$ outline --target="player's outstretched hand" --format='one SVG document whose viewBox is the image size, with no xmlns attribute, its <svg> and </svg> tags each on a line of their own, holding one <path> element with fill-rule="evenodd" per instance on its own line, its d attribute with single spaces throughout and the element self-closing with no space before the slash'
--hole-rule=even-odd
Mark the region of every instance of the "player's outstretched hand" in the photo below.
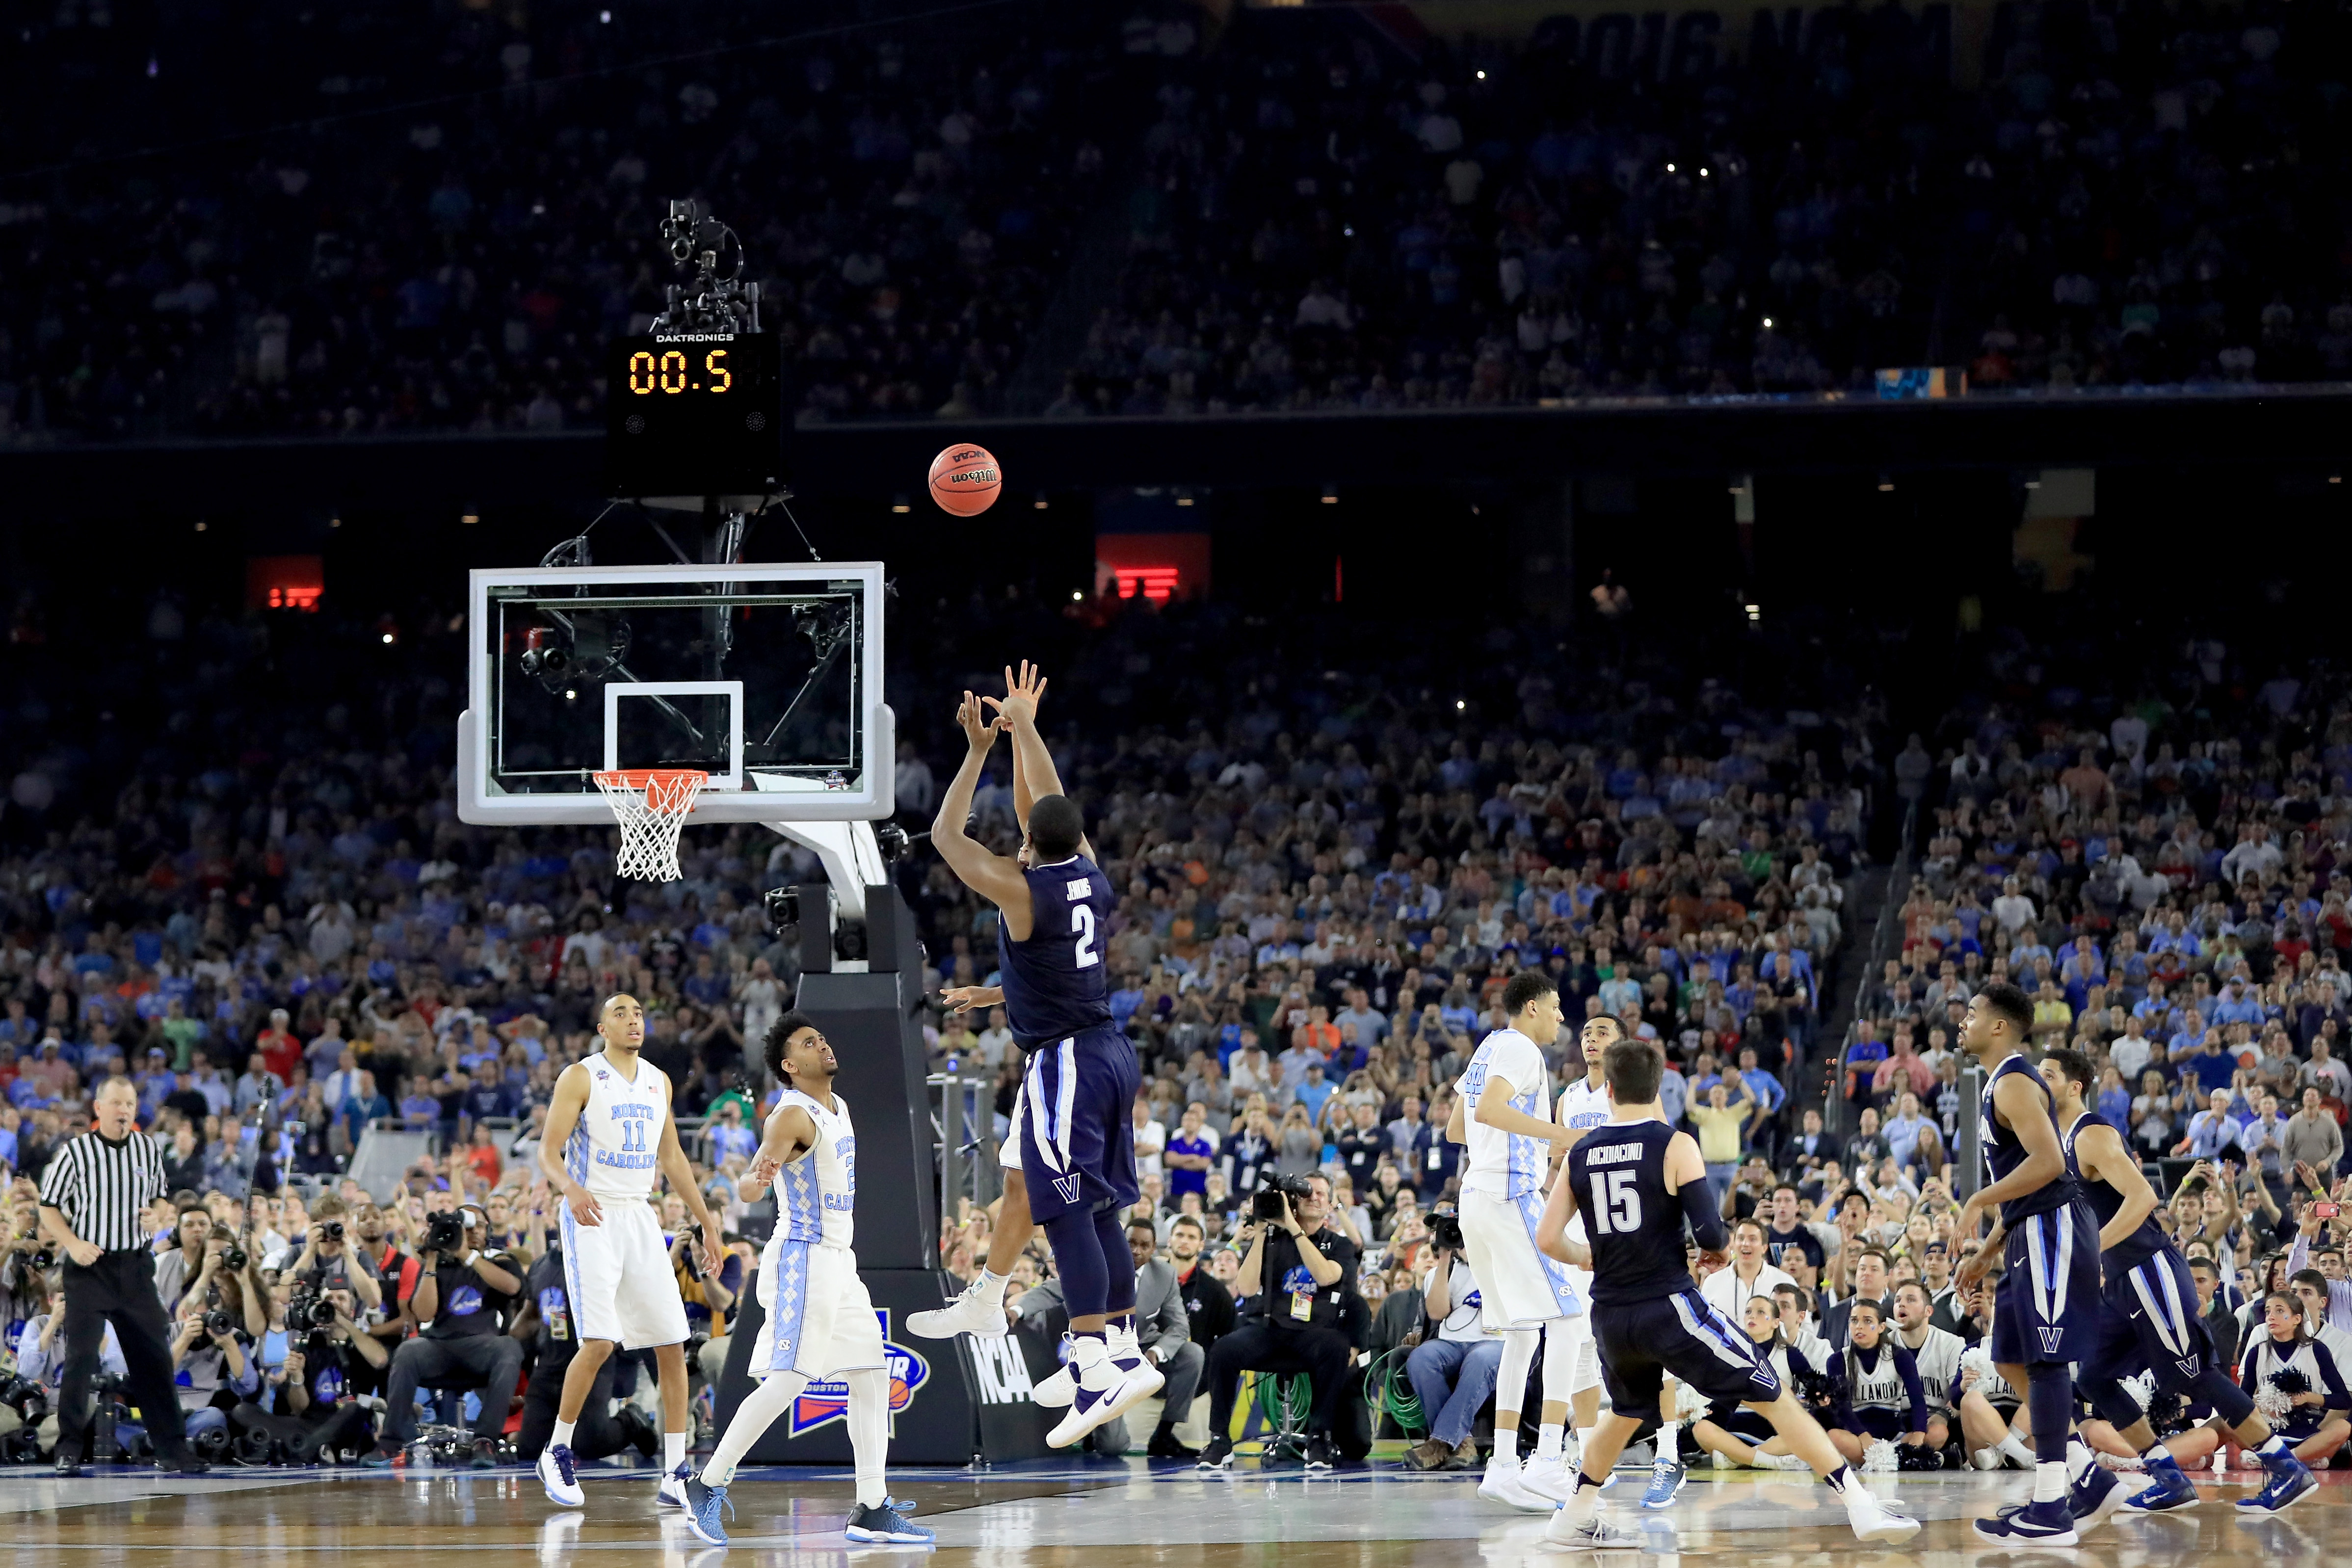
<svg viewBox="0 0 2352 1568">
<path fill-rule="evenodd" d="M 971 691 L 965 690 L 956 713 L 956 722 L 966 736 L 969 750 L 975 754 L 983 754 L 992 748 L 999 727 L 984 713 L 981 700 L 976 700 Z"/>
<path fill-rule="evenodd" d="M 1700 1278 L 1704 1279 L 1718 1270 L 1727 1263 L 1728 1255 L 1727 1250 L 1710 1250 L 1702 1248 L 1699 1252 L 1697 1261 Z"/>
<path fill-rule="evenodd" d="M 961 1016 L 980 1007 L 992 1007 L 1002 1002 L 1003 994 L 1000 988 L 974 985 L 944 988 L 940 995 L 950 1016 Z"/>
<path fill-rule="evenodd" d="M 1017 674 L 1013 667 L 1007 666 L 1003 673 L 1008 695 L 1001 701 L 992 698 L 982 700 L 997 710 L 1008 722 L 1034 721 L 1047 683 L 1039 668 L 1027 660 L 1023 660 Z"/>
</svg>

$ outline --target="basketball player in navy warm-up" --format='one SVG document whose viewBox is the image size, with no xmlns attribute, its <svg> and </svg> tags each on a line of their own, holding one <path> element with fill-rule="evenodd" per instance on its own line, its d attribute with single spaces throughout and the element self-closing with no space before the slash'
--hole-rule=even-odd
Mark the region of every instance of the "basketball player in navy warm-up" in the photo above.
<svg viewBox="0 0 2352 1568">
<path fill-rule="evenodd" d="M 2003 1275 L 1997 1291 L 1990 1355 L 2010 1386 L 2025 1390 L 2037 1459 L 2031 1503 L 1975 1522 L 1976 1532 L 1987 1540 L 2062 1545 L 2078 1541 L 2068 1497 L 2067 1443 L 2073 1407 L 2072 1362 L 2093 1353 L 2101 1292 L 2098 1227 L 2067 1169 L 2053 1095 L 2024 1053 L 2033 1020 L 2032 1005 L 2017 986 L 1997 981 L 1972 998 L 1959 1043 L 1988 1074 L 1980 1106 L 1980 1136 L 1988 1182 L 1964 1203 L 1956 1234 L 1964 1241 L 1976 1236 L 1978 1223 L 1989 1209 L 1998 1215 L 1992 1233 L 1958 1271 L 1962 1286 L 1973 1286 L 1990 1268 L 1996 1245 L 2006 1242 Z"/>
<path fill-rule="evenodd" d="M 2067 1166 L 2098 1222 L 2104 1288 L 2096 1337 L 2078 1367 L 2082 1391 L 2092 1405 L 2144 1459 L 2151 1486 L 2132 1493 L 2078 1441 L 2069 1446 L 2070 1509 L 2079 1531 L 2121 1506 L 2143 1513 L 2193 1506 L 2199 1495 L 2123 1382 L 2147 1371 L 2160 1392 L 2212 1410 L 2273 1477 L 2259 1495 L 2238 1500 L 2242 1510 L 2275 1513 L 2313 1492 L 2318 1483 L 2234 1380 L 2210 1340 L 2186 1258 L 2152 1219 L 2158 1199 L 2116 1128 L 2084 1103 L 2096 1078 L 2091 1059 L 2071 1049 L 2049 1051 L 2039 1068 L 2060 1116 Z"/>
<path fill-rule="evenodd" d="M 1841 1495 L 1858 1539 L 1897 1542 L 1917 1532 L 1918 1522 L 1886 1509 L 1853 1474 L 1819 1424 L 1800 1406 L 1745 1332 L 1706 1303 L 1686 1268 L 1683 1240 L 1686 1224 L 1702 1251 L 1702 1268 L 1724 1264 L 1728 1236 L 1695 1140 L 1665 1124 L 1658 1096 L 1664 1057 L 1649 1041 L 1621 1038 L 1607 1046 L 1603 1060 L 1612 1119 L 1592 1128 L 1570 1150 L 1538 1227 L 1539 1246 L 1555 1259 L 1592 1268 L 1592 1329 L 1612 1409 L 1587 1439 L 1570 1497 L 1545 1528 L 1543 1542 L 1558 1548 L 1642 1550 L 1643 1535 L 1597 1517 L 1598 1496 L 1628 1440 L 1646 1420 L 1657 1420 L 1663 1380 L 1669 1373 L 1714 1402 L 1737 1402 L 1764 1416 L 1788 1447 Z M 1590 1252 L 1568 1238 L 1567 1225 L 1579 1213 L 1585 1215 Z"/>
<path fill-rule="evenodd" d="M 931 840 L 961 880 L 999 908 L 1000 962 L 1010 1027 L 1029 1058 L 1022 1089 L 1021 1159 L 1032 1216 L 1045 1231 L 1063 1284 L 1070 1321 L 1076 1398 L 1047 1437 L 1053 1447 L 1067 1447 L 1158 1391 L 1164 1381 L 1133 1340 L 1134 1270 L 1120 1219 L 1139 1196 L 1130 1119 L 1140 1071 L 1132 1046 L 1111 1020 L 1103 954 L 1115 894 L 1093 859 L 1077 805 L 1065 795 L 1034 719 L 1045 679 L 1025 663 L 1019 677 L 1006 670 L 1007 698 L 992 700 L 1034 791 L 1021 858 L 993 856 L 964 832 L 977 783 L 1000 726 L 968 691 L 956 717 L 969 742 L 966 759 L 943 796 Z"/>
</svg>

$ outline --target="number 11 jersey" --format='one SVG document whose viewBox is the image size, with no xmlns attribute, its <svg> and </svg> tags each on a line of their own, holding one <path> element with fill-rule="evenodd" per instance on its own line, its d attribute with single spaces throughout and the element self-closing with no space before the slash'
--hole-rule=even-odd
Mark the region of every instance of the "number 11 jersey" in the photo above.
<svg viewBox="0 0 2352 1568">
<path fill-rule="evenodd" d="M 1679 1196 L 1666 1191 L 1663 1163 L 1675 1130 L 1657 1121 L 1595 1125 L 1569 1153 L 1566 1167 L 1593 1257 L 1592 1300 L 1598 1306 L 1654 1300 L 1695 1289 L 1685 1257 L 1685 1222 Z"/>
<path fill-rule="evenodd" d="M 998 921 L 1000 972 L 1009 1027 L 1017 1044 L 1028 1052 L 1111 1023 L 1104 951 L 1109 938 L 1108 919 L 1116 901 L 1103 872 L 1083 855 L 1069 859 L 1024 870 L 1033 909 L 1032 936 L 1024 941 L 1012 939 L 1001 911 Z"/>
<path fill-rule="evenodd" d="M 599 1199 L 643 1200 L 651 1195 L 656 1182 L 658 1149 L 670 1112 L 670 1087 L 665 1074 L 640 1057 L 634 1079 L 625 1078 L 604 1052 L 599 1051 L 582 1061 L 590 1078 L 589 1095 L 564 1151 L 567 1172 Z"/>
</svg>

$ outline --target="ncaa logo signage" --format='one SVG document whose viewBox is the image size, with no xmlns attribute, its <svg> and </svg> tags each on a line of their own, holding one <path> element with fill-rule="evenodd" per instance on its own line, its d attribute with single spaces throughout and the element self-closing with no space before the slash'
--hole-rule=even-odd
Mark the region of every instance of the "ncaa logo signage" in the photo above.
<svg viewBox="0 0 2352 1568">
<path fill-rule="evenodd" d="M 1013 1335 L 992 1338 L 964 1336 L 972 1352 L 976 1392 L 982 1404 L 988 1405 L 1020 1405 L 1031 1403 L 1034 1388 L 1021 1345 Z"/>
<path fill-rule="evenodd" d="M 887 1412 L 893 1419 L 910 1405 L 918 1391 L 927 1384 L 931 1375 L 929 1361 L 914 1349 L 891 1340 L 891 1312 L 886 1309 L 876 1309 L 882 1332 L 889 1388 Z M 829 1423 L 845 1418 L 849 1391 L 845 1379 L 834 1378 L 810 1383 L 793 1404 L 788 1436 L 796 1438 Z"/>
</svg>

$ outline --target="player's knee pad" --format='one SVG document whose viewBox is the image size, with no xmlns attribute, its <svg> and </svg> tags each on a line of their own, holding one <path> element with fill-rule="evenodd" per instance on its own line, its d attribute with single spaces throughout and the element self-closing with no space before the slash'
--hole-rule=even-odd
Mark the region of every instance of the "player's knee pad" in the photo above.
<svg viewBox="0 0 2352 1568">
<path fill-rule="evenodd" d="M 1567 1329 L 1565 1320 L 1549 1324 L 1546 1329 L 1542 1367 L 1542 1393 L 1547 1403 L 1567 1403 L 1575 1391 L 1579 1355 L 1578 1340 Z"/>
<path fill-rule="evenodd" d="M 1517 1411 L 1521 1408 L 1528 1378 L 1534 1363 L 1539 1330 L 1514 1329 L 1501 1332 L 1504 1348 L 1496 1384 L 1496 1409 Z"/>
<path fill-rule="evenodd" d="M 2115 1426 L 2119 1433 L 2141 1419 L 2145 1412 L 2120 1381 L 2113 1378 L 2087 1381 L 2084 1384 L 2082 1392 L 2098 1415 Z"/>
</svg>

